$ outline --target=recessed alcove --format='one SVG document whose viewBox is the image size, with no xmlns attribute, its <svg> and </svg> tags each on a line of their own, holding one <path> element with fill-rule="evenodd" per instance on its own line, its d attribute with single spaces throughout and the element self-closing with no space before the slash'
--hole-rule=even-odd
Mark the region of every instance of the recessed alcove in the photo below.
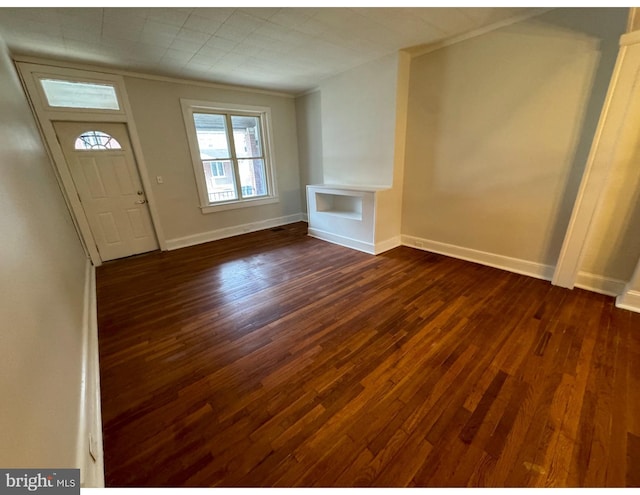
<svg viewBox="0 0 640 495">
<path fill-rule="evenodd" d="M 376 249 L 375 239 L 376 219 L 376 209 L 379 205 L 379 195 L 389 189 L 384 187 L 368 186 L 324 185 L 307 185 L 309 224 L 309 235 L 321 239 L 372 254 L 376 254 L 381 249 Z"/>
<path fill-rule="evenodd" d="M 335 194 L 316 192 L 316 208 L 317 212 L 334 215 L 355 220 L 362 220 L 363 200 L 362 196 L 349 195 L 347 190 L 347 194 Z"/>
</svg>

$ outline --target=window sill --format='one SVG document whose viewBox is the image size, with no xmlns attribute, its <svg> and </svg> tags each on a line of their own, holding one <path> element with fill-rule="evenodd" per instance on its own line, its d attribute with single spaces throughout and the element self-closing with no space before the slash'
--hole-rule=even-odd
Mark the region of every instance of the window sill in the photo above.
<svg viewBox="0 0 640 495">
<path fill-rule="evenodd" d="M 213 205 L 200 206 L 200 208 L 203 214 L 211 213 L 235 209 L 250 207 L 260 206 L 268 204 L 279 203 L 279 196 L 270 196 L 268 197 L 264 197 L 248 200 L 234 201 Z"/>
</svg>

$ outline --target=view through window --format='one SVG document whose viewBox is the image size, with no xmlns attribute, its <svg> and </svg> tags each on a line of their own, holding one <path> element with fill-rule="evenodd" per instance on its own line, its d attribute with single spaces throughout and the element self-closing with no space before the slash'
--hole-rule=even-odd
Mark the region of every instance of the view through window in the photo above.
<svg viewBox="0 0 640 495">
<path fill-rule="evenodd" d="M 209 204 L 262 197 L 269 195 L 265 152 L 263 144 L 263 132 L 259 115 L 236 115 L 232 113 L 215 112 L 217 113 L 192 113 L 206 185 Z"/>
</svg>

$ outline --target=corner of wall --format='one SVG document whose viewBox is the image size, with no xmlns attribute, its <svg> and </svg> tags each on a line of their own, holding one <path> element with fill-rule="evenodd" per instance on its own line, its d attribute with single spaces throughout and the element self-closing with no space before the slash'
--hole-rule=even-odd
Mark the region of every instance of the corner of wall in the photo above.
<svg viewBox="0 0 640 495">
<path fill-rule="evenodd" d="M 616 297 L 624 292 L 625 281 L 620 280 L 593 274 L 581 270 L 578 274 L 574 286 L 580 288 L 605 295 Z"/>
<path fill-rule="evenodd" d="M 296 97 L 295 102 L 297 140 L 301 205 L 302 212 L 307 214 L 307 205 L 306 186 L 323 183 L 322 129 L 321 102 L 321 95 L 319 87 Z"/>
<path fill-rule="evenodd" d="M 624 288 L 623 293 L 616 298 L 616 306 L 619 308 L 625 309 L 640 313 L 640 259 L 636 266 L 634 273 L 629 281 Z"/>
<path fill-rule="evenodd" d="M 407 122 L 409 91 L 409 84 L 411 57 L 407 51 L 398 51 L 395 103 L 395 121 L 393 167 L 392 185 L 389 190 L 381 191 L 376 198 L 381 203 L 376 209 L 379 213 L 376 219 L 375 235 L 376 239 L 376 246 L 381 245 L 396 247 L 400 245 L 402 217 L 402 200 L 404 181 L 404 172 L 406 145 Z M 385 250 L 379 251 L 377 247 L 375 252 L 381 252 Z"/>
<path fill-rule="evenodd" d="M 640 292 L 638 291 L 629 290 L 624 293 L 616 298 L 616 307 L 623 309 L 629 310 L 635 312 L 640 313 Z"/>
</svg>

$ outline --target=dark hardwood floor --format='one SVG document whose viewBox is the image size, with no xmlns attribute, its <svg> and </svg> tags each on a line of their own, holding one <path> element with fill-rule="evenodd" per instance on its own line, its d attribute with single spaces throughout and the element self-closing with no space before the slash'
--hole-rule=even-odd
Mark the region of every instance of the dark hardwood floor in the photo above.
<svg viewBox="0 0 640 495">
<path fill-rule="evenodd" d="M 640 315 L 615 308 L 613 298 L 577 289 L 570 292 L 539 280 L 402 246 L 376 257 L 307 237 L 305 222 L 192 247 L 107 263 L 97 270 L 102 399 L 107 486 L 571 486 L 640 486 Z"/>
</svg>

